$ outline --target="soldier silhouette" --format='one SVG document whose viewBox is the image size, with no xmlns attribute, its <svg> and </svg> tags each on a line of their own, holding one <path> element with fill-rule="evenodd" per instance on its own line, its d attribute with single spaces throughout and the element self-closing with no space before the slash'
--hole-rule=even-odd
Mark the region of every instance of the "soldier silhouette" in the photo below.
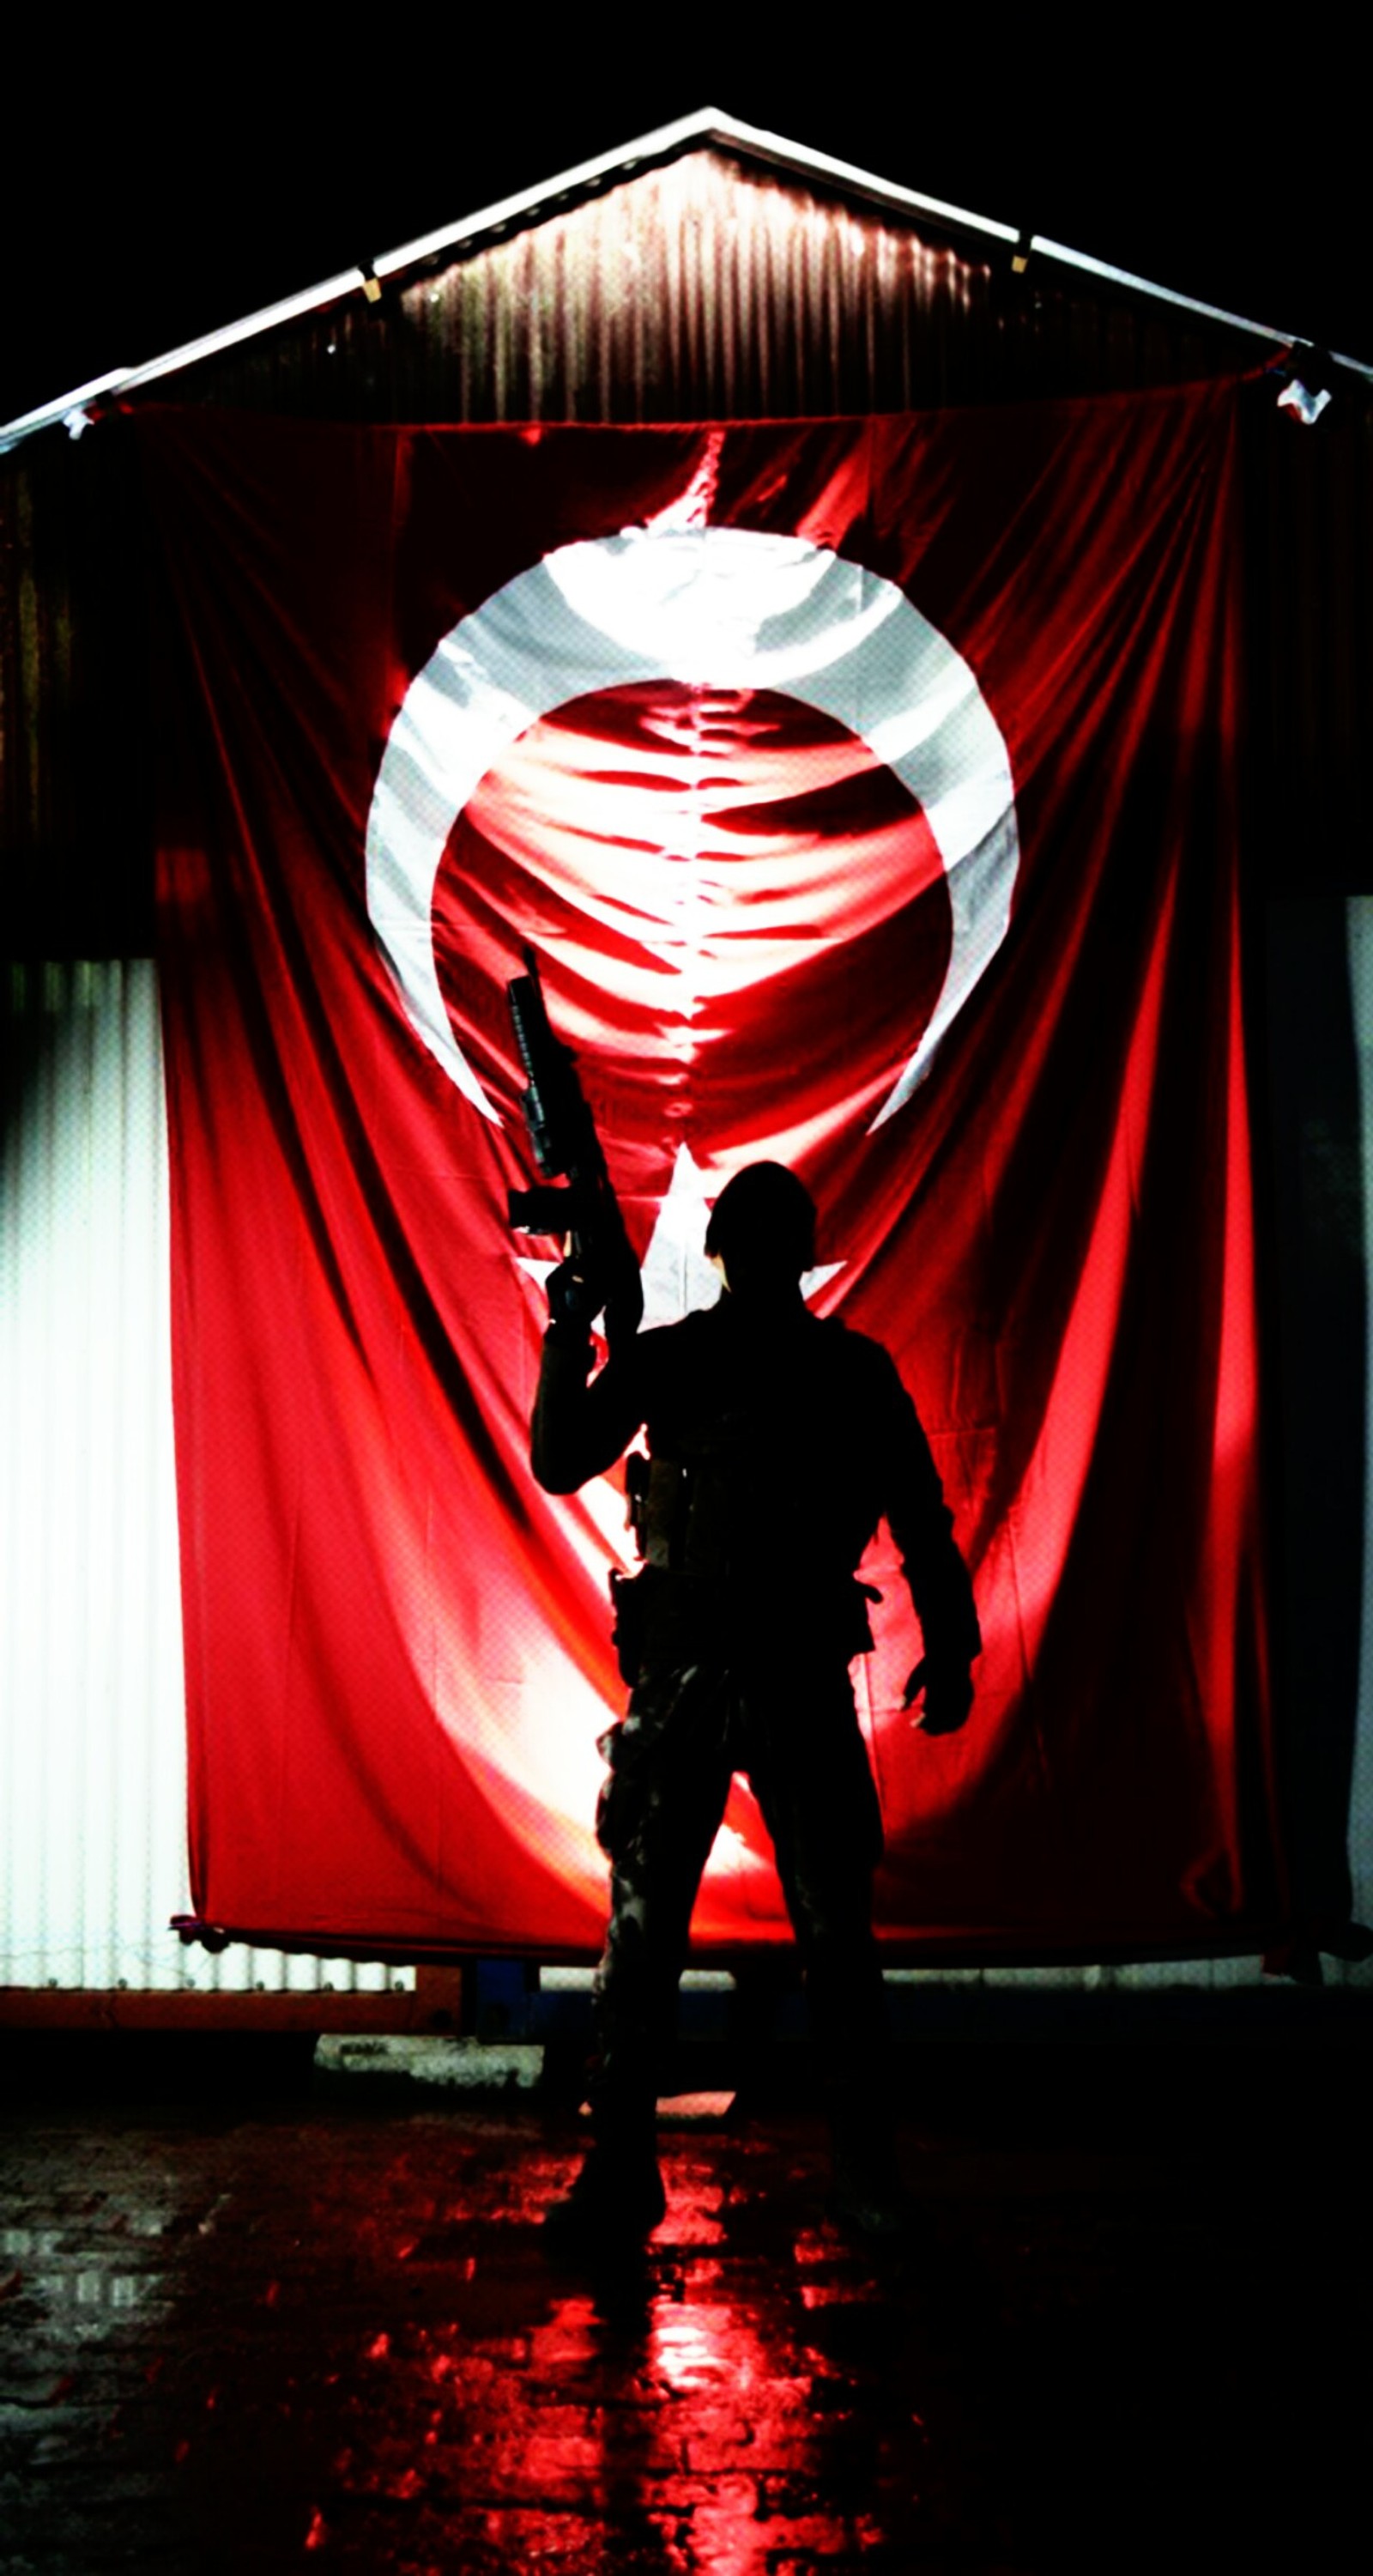
<svg viewBox="0 0 1373 2576">
<path fill-rule="evenodd" d="M 591 2244 L 642 2240 L 665 2211 L 655 2138 L 655 2098 L 697 1891 L 736 1770 L 749 1779 L 769 1834 L 800 1955 L 832 2127 L 834 2215 L 867 2234 L 901 2224 L 886 2075 L 884 1986 L 871 1921 L 872 1875 L 882 1849 L 881 1815 L 848 1677 L 851 1660 L 873 1644 L 858 1562 L 881 1517 L 890 1525 L 920 1624 L 925 1650 L 906 1687 L 907 1706 L 923 1691 L 925 1733 L 948 1733 L 964 1724 L 972 1704 L 971 1663 L 981 1644 L 970 1583 L 917 1412 L 883 1346 L 807 1309 L 799 1282 L 815 1260 L 816 1207 L 803 1183 L 779 1163 L 755 1162 L 724 1188 L 709 1219 L 705 1248 L 724 1280 L 719 1301 L 670 1326 L 612 1341 L 611 1358 L 593 1379 L 590 1323 L 606 1292 L 584 1262 L 564 1261 L 549 1279 L 550 1313 L 532 1427 L 532 1469 L 545 1490 L 568 1493 L 613 1464 L 644 1425 L 649 1455 L 628 1460 L 629 1491 L 644 1569 L 618 1586 L 617 1645 L 630 1692 L 626 1715 L 600 1741 L 609 1769 L 598 1803 L 597 1837 L 611 1864 L 610 1925 L 594 1988 L 593 2144 L 569 2193 L 545 2215 L 551 2239 Z"/>
</svg>

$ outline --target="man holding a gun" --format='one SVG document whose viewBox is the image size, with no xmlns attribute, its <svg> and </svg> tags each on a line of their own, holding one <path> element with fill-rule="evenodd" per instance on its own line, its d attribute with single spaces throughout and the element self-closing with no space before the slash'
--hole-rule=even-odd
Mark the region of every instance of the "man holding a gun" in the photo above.
<svg viewBox="0 0 1373 2576">
<path fill-rule="evenodd" d="M 923 1731 L 949 1733 L 967 1721 L 980 1639 L 971 1588 L 916 1411 L 881 1345 L 807 1310 L 799 1282 L 815 1261 L 815 1206 L 801 1181 L 775 1162 L 745 1166 L 719 1195 L 705 1241 L 723 1284 L 718 1302 L 668 1327 L 641 1333 L 637 1274 L 570 1056 L 550 1034 L 534 975 L 510 992 L 531 1091 L 525 1104 L 540 1170 L 568 1174 L 567 1192 L 534 1191 L 511 1203 L 515 1221 L 565 1233 L 566 1257 L 548 1280 L 550 1314 L 532 1426 L 532 1469 L 547 1491 L 570 1492 L 612 1465 L 645 1427 L 649 1457 L 629 1459 L 627 1483 L 644 1570 L 617 1586 L 617 1648 L 631 1690 L 626 1715 L 601 1741 L 608 1764 L 596 1829 L 612 1868 L 610 1928 L 595 1987 L 594 2143 L 570 2192 L 545 2221 L 552 2238 L 591 2247 L 642 2240 L 664 2214 L 655 2138 L 657 2079 L 687 1949 L 693 1902 L 737 1770 L 748 1777 L 769 1833 L 802 1962 L 834 2134 L 834 2214 L 866 2234 L 885 2234 L 901 2222 L 887 2098 L 884 1997 L 870 1893 L 882 1839 L 880 1811 L 849 1683 L 849 1662 L 872 1644 L 858 1562 L 881 1517 L 891 1528 L 922 1629 L 925 1654 L 907 1683 L 907 1706 L 924 1690 Z M 591 1323 L 604 1309 L 610 1357 L 594 1378 Z"/>
</svg>

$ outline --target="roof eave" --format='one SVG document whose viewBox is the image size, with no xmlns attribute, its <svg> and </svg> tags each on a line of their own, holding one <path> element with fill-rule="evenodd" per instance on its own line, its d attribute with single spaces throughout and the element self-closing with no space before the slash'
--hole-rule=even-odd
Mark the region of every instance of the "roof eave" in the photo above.
<svg viewBox="0 0 1373 2576">
<path fill-rule="evenodd" d="M 91 402 L 129 393 L 363 289 L 371 276 L 383 281 L 436 256 L 474 246 L 482 237 L 534 218 L 611 180 L 617 181 L 693 149 L 714 147 L 802 177 L 896 213 L 930 218 L 944 228 L 1007 245 L 1021 244 L 1024 252 L 1283 348 L 1300 338 L 1174 291 L 1037 235 L 1025 241 L 1018 228 L 923 194 L 842 160 L 705 107 L 694 112 L 377 256 L 369 270 L 354 266 L 129 369 L 115 369 L 0 426 L 0 453 L 49 426 L 78 422 Z M 1373 366 L 1334 352 L 1337 364 L 1373 382 Z"/>
</svg>

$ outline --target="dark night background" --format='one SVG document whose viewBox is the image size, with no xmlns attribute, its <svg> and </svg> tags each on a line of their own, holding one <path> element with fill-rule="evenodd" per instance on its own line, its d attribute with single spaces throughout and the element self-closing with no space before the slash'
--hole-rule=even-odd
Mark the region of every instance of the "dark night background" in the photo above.
<svg viewBox="0 0 1373 2576">
<path fill-rule="evenodd" d="M 668 2135 L 673 2227 L 651 2254 L 644 2300 L 593 2303 L 542 2259 L 535 2222 L 577 2154 L 580 2045 L 569 2041 L 547 2101 L 466 2097 L 412 2072 L 294 2060 L 303 2023 L 260 2023 L 181 2031 L 5 2032 L 0 2103 L 0 2508 L 15 2567 L 292 2568 L 327 2541 L 323 2565 L 595 2568 L 829 2564 L 914 2567 L 1061 2576 L 1242 2567 L 1343 2568 L 1367 2515 L 1369 2196 L 1367 2187 L 1366 1994 L 1269 1979 L 1263 1990 L 915 1990 L 898 2079 L 919 2222 L 906 2255 L 884 2267 L 823 2231 L 824 2154 L 810 2090 L 768 2041 L 768 1990 L 741 1994 L 732 2055 L 697 2060 L 755 2087 L 738 2128 Z M 27 13 L 5 31 L 0 423 L 705 105 L 1372 364 L 1366 79 L 1347 52 L 1310 50 L 1331 13 L 1242 14 L 1168 13 L 798 12 L 356 12 Z M 1338 1918 L 1360 1592 L 1365 1301 L 1358 1090 L 1341 892 L 1370 884 L 1363 764 L 1367 536 L 1312 509 L 1311 580 L 1286 584 L 1307 619 L 1324 583 L 1341 613 L 1298 632 L 1338 774 L 1281 773 L 1306 833 L 1260 841 L 1268 1015 L 1269 1226 L 1287 1210 L 1272 1296 L 1287 1493 L 1277 1503 L 1305 1751 L 1291 1799 L 1300 1870 Z M 144 842 L 92 763 L 114 842 L 116 907 L 103 933 L 63 850 L 26 842 L 16 881 L 43 894 L 29 955 L 120 955 Z M 1366 493 L 1366 405 L 1279 451 L 1317 494 Z M 521 1968 L 475 1995 L 474 2028 L 517 1992 Z M 1285 1965 L 1318 1977 L 1314 1938 Z"/>
<path fill-rule="evenodd" d="M 830 20 L 824 50 L 803 52 L 799 19 L 745 12 L 707 22 L 638 16 L 524 20 L 514 13 L 356 20 L 320 11 L 275 18 L 226 13 L 51 22 L 7 37 L 7 139 L 0 188 L 6 254 L 0 421 L 116 366 L 134 363 L 706 104 L 958 205 L 1015 224 L 1345 354 L 1373 362 L 1362 82 L 1350 59 L 1301 52 L 1302 19 L 1276 20 L 1286 51 L 1252 42 L 1259 22 L 1237 17 L 1234 53 L 1199 54 L 1196 16 L 1001 23 L 958 13 L 942 35 L 922 13 L 871 19 L 848 57 Z M 643 59 L 650 26 L 661 50 L 657 69 Z"/>
</svg>

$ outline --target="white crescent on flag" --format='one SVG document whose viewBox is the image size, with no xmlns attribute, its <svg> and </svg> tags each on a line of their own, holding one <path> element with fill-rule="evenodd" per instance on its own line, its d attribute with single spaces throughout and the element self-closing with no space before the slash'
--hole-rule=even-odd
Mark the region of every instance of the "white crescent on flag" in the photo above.
<svg viewBox="0 0 1373 2576">
<path fill-rule="evenodd" d="M 950 957 L 936 1006 L 871 1126 L 878 1126 L 911 1096 L 945 1033 L 1005 939 L 1019 857 L 1013 781 L 1006 744 L 967 662 L 894 583 L 810 540 L 739 528 L 658 524 L 552 550 L 452 627 L 410 685 L 389 735 L 369 812 L 366 847 L 367 909 L 409 1018 L 425 1045 L 471 1103 L 489 1119 L 498 1116 L 455 1038 L 436 972 L 431 921 L 436 878 L 456 818 L 499 757 L 538 719 L 574 699 L 647 681 L 787 693 L 840 723 L 899 778 L 923 812 L 946 872 L 952 922 Z"/>
</svg>

